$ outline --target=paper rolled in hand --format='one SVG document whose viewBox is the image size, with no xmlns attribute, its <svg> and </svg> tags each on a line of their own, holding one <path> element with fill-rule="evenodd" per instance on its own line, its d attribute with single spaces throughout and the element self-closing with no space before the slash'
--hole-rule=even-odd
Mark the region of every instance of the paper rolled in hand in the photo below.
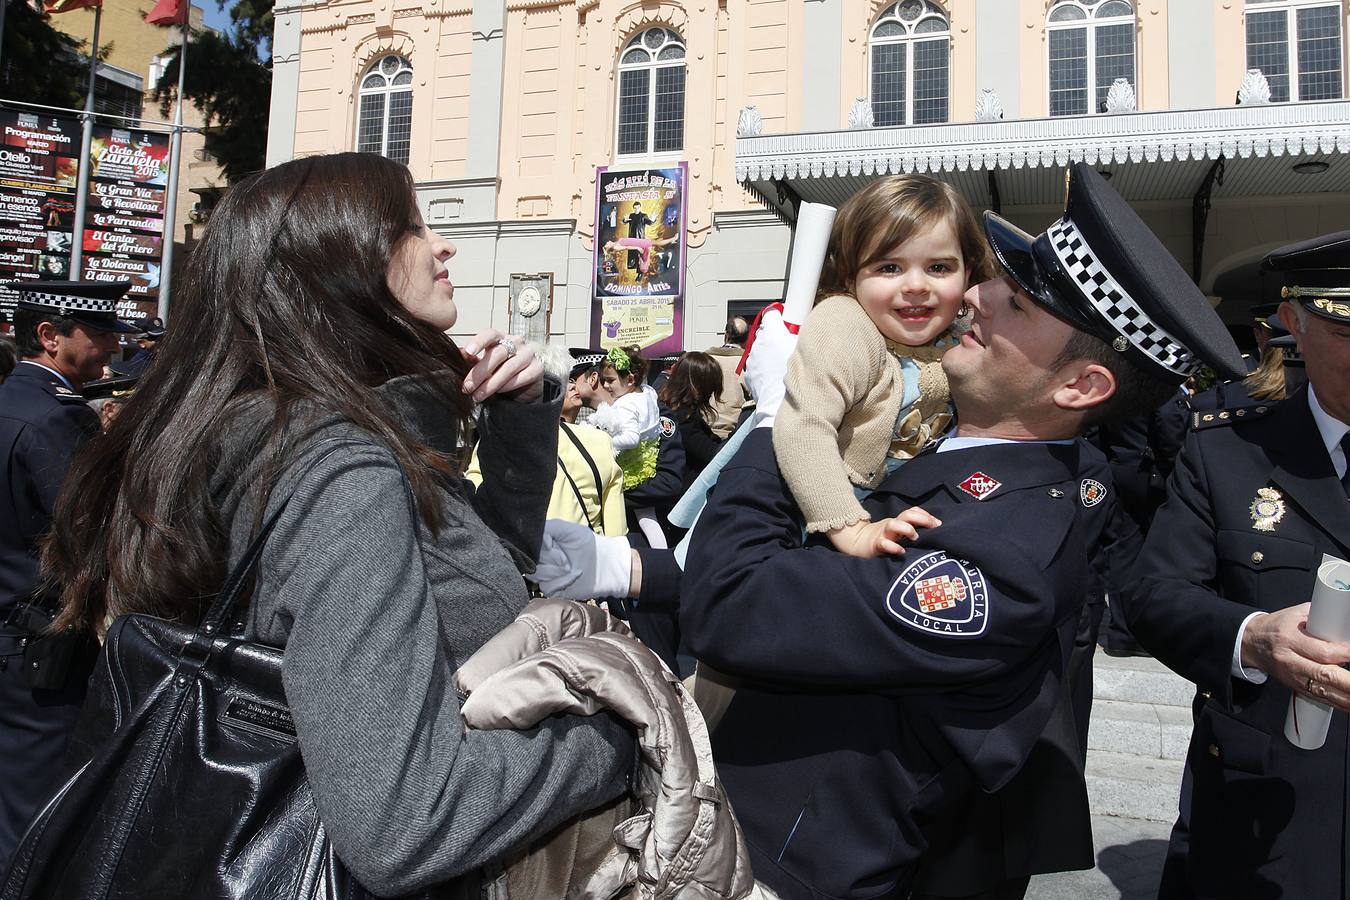
<svg viewBox="0 0 1350 900">
<path fill-rule="evenodd" d="M 1350 563 L 1324 553 L 1318 569 L 1306 628 L 1309 634 L 1324 640 L 1342 642 L 1350 640 Z M 1325 704 L 1296 695 L 1291 700 L 1285 726 L 1285 736 L 1294 746 L 1307 750 L 1316 750 L 1325 743 L 1333 708 Z"/>
<path fill-rule="evenodd" d="M 813 306 L 826 253 L 836 209 L 828 205 L 802 202 L 799 209 L 794 233 L 789 274 L 784 297 L 784 320 L 793 325 L 801 325 Z"/>
</svg>

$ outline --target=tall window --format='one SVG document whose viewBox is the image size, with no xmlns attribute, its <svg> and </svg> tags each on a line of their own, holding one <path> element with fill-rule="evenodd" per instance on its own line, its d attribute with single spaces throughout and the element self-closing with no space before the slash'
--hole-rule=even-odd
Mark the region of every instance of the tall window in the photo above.
<svg viewBox="0 0 1350 900">
<path fill-rule="evenodd" d="M 1047 34 L 1049 49 L 1050 116 L 1078 115 L 1105 111 L 1106 96 L 1114 79 L 1123 78 L 1137 88 L 1135 72 L 1135 12 L 1128 0 L 1066 0 L 1052 7 L 1048 15 Z"/>
<path fill-rule="evenodd" d="M 412 97 L 412 70 L 408 61 L 398 55 L 390 55 L 382 58 L 372 65 L 360 83 L 357 140 L 357 151 L 377 153 L 406 165 L 409 158 Z"/>
<path fill-rule="evenodd" d="M 1312 0 L 1246 0 L 1246 51 L 1247 67 L 1260 69 L 1268 81 L 1273 101 L 1337 99 L 1343 97 L 1342 70 L 1341 3 Z"/>
<path fill-rule="evenodd" d="M 674 31 L 659 26 L 641 32 L 630 40 L 620 55 L 616 144 L 618 155 L 676 152 L 683 148 L 686 54 L 684 43 Z"/>
<path fill-rule="evenodd" d="M 945 123 L 948 116 L 948 64 L 950 31 L 948 21 L 939 7 L 925 0 L 903 0 L 886 8 L 879 17 L 870 34 L 871 90 L 874 126 Z"/>
</svg>

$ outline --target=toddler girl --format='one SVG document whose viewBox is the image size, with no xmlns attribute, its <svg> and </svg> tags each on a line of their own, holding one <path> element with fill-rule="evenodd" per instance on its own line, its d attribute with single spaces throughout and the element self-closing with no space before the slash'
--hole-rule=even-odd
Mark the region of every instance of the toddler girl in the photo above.
<svg viewBox="0 0 1350 900">
<path fill-rule="evenodd" d="M 660 432 L 660 415 L 656 392 L 644 382 L 647 362 L 640 357 L 637 347 L 611 348 L 601 365 L 600 377 L 601 387 L 613 397 L 612 403 L 602 403 L 586 423 L 604 431 L 612 437 L 617 461 L 624 475 L 623 488 L 627 491 L 650 478 L 656 471 Z"/>
<path fill-rule="evenodd" d="M 784 399 L 772 429 L 778 464 L 804 516 L 807 532 L 825 532 L 835 548 L 860 558 L 903 551 L 892 538 L 916 536 L 912 525 L 898 518 L 871 523 L 858 497 L 876 487 L 887 473 L 939 436 L 953 420 L 948 385 L 940 363 L 941 354 L 958 338 L 952 331 L 968 285 L 992 278 L 992 261 L 975 213 L 953 187 L 923 175 L 880 178 L 849 199 L 839 210 L 833 225 L 814 308 L 801 328 L 796 351 L 788 362 Z"/>
</svg>

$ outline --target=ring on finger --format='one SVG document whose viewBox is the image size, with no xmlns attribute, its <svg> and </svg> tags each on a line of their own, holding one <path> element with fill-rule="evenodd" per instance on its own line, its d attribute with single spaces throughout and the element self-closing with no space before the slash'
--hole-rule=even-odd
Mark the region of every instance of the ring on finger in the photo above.
<svg viewBox="0 0 1350 900">
<path fill-rule="evenodd" d="M 495 344 L 501 346 L 506 350 L 508 358 L 513 358 L 517 352 L 517 347 L 515 341 L 509 337 L 503 336 L 496 340 Z"/>
</svg>

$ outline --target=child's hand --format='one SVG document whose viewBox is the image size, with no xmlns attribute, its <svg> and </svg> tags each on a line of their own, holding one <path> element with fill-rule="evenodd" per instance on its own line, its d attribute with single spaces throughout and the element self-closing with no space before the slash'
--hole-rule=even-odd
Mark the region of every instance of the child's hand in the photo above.
<svg viewBox="0 0 1350 900">
<path fill-rule="evenodd" d="M 897 555 L 905 552 L 898 540 L 917 540 L 917 528 L 930 528 L 940 526 L 942 522 L 919 507 L 910 507 L 894 517 L 874 522 L 859 522 L 828 532 L 828 537 L 835 548 L 848 555 L 860 558 L 872 558 L 885 554 Z"/>
</svg>

